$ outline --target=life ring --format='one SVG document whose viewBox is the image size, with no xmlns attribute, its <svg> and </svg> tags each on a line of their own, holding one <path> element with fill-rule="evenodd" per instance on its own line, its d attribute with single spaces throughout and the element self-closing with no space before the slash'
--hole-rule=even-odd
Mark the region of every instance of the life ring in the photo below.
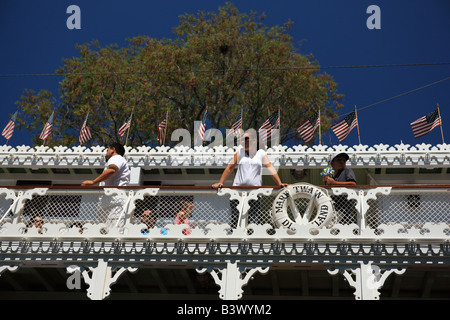
<svg viewBox="0 0 450 320">
<path fill-rule="evenodd" d="M 329 223 L 334 214 L 334 209 L 333 202 L 325 189 L 319 188 L 309 184 L 303 183 L 290 185 L 281 190 L 274 200 L 272 210 L 272 216 L 274 224 L 279 228 L 281 227 L 286 228 L 295 233 L 299 225 L 310 225 L 316 228 L 321 228 Z M 295 199 L 299 198 L 304 198 L 309 199 L 309 201 L 305 211 L 302 216 L 295 204 Z M 291 219 L 288 214 L 288 205 L 291 209 L 291 212 L 294 220 Z"/>
</svg>

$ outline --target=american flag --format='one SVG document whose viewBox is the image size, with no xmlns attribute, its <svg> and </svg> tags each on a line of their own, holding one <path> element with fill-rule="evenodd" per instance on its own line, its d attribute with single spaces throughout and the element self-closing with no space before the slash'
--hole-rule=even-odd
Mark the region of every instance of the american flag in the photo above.
<svg viewBox="0 0 450 320">
<path fill-rule="evenodd" d="M 340 142 L 344 141 L 352 130 L 358 125 L 355 111 L 354 111 L 348 115 L 343 119 L 331 126 L 332 131 L 335 133 L 339 141 Z"/>
<path fill-rule="evenodd" d="M 80 145 L 85 143 L 92 138 L 90 130 L 87 124 L 88 115 L 87 115 L 80 131 L 79 140 Z"/>
<path fill-rule="evenodd" d="M 157 129 L 158 129 L 158 133 L 157 138 L 160 145 L 162 145 L 164 142 L 165 133 L 167 122 L 167 113 L 166 116 L 161 122 L 158 126 Z"/>
<path fill-rule="evenodd" d="M 317 128 L 318 128 L 320 124 L 319 114 L 317 111 L 315 114 L 311 116 L 308 120 L 298 127 L 297 126 L 297 130 L 299 134 L 305 143 L 309 143 L 312 139 L 314 133 Z"/>
<path fill-rule="evenodd" d="M 206 127 L 207 112 L 206 110 L 203 116 L 202 121 L 198 130 L 198 135 L 202 142 L 204 138 L 204 135 Z"/>
<path fill-rule="evenodd" d="M 7 140 L 11 139 L 12 136 L 14 131 L 16 118 L 17 116 L 18 111 L 16 111 L 11 118 L 4 129 L 2 133 L 2 136 L 6 138 Z"/>
<path fill-rule="evenodd" d="M 50 117 L 44 127 L 42 133 L 41 131 L 40 139 L 41 139 L 45 141 L 51 133 L 53 128 L 53 123 L 54 113 L 53 111 Z"/>
<path fill-rule="evenodd" d="M 126 122 L 119 128 L 118 134 L 122 137 L 123 137 L 127 129 L 130 128 L 131 124 L 131 120 L 132 116 L 131 114 L 130 116 Z"/>
<path fill-rule="evenodd" d="M 280 123 L 279 115 L 279 111 L 276 111 L 267 119 L 259 129 L 258 131 L 260 136 L 260 140 L 263 141 L 267 141 L 271 136 L 271 131 L 278 128 Z"/>
<path fill-rule="evenodd" d="M 431 131 L 435 128 L 441 125 L 441 120 L 437 109 L 429 114 L 415 121 L 410 124 L 412 128 L 415 139 L 416 138 L 420 137 L 425 135 Z"/>
<path fill-rule="evenodd" d="M 236 120 L 229 131 L 227 137 L 231 135 L 239 133 L 239 129 L 242 128 L 242 117 L 240 114 L 236 119 Z"/>
</svg>

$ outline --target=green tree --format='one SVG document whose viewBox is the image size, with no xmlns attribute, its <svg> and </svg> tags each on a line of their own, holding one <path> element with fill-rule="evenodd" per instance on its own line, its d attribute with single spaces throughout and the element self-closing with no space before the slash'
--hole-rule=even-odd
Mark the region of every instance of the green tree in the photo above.
<svg viewBox="0 0 450 320">
<path fill-rule="evenodd" d="M 167 142 L 173 129 L 186 128 L 192 133 L 195 119 L 199 121 L 207 108 L 212 128 L 229 128 L 243 107 L 244 113 L 244 129 L 251 128 L 258 129 L 271 113 L 281 108 L 281 143 L 291 139 L 301 141 L 294 129 L 320 108 L 323 132 L 329 128 L 331 120 L 335 119 L 343 96 L 337 92 L 336 84 L 330 75 L 320 72 L 320 66 L 313 56 L 306 56 L 298 53 L 288 32 L 293 23 L 289 21 L 283 26 L 268 27 L 263 23 L 265 15 L 258 16 L 256 12 L 242 13 L 232 4 L 228 3 L 215 12 L 181 15 L 179 25 L 174 28 L 174 39 L 157 40 L 144 35 L 128 39 L 124 48 L 113 45 L 103 47 L 96 41 L 78 46 L 79 57 L 64 60 L 64 66 L 57 71 L 64 79 L 60 82 L 58 99 L 45 89 L 36 94 L 27 89 L 18 103 L 26 115 L 20 122 L 26 129 L 39 135 L 39 127 L 55 109 L 55 133 L 49 145 L 61 144 L 70 145 L 78 143 L 78 133 L 85 116 L 89 111 L 89 125 L 94 138 L 87 144 L 105 144 L 111 141 L 122 141 L 117 131 L 133 111 L 133 121 L 127 145 L 139 145 L 156 142 L 157 126 L 169 109 L 168 131 Z"/>
</svg>

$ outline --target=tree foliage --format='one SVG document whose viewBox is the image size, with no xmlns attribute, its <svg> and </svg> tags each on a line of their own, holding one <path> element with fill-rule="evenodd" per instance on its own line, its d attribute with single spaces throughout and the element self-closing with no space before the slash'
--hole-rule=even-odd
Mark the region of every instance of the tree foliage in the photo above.
<svg viewBox="0 0 450 320">
<path fill-rule="evenodd" d="M 175 128 L 184 128 L 192 132 L 194 121 L 199 121 L 207 108 L 212 128 L 229 129 L 242 107 L 244 111 L 243 130 L 250 128 L 258 129 L 271 113 L 281 107 L 281 142 L 291 139 L 301 140 L 294 129 L 320 108 L 323 132 L 329 128 L 331 119 L 336 119 L 336 112 L 341 106 L 342 95 L 337 92 L 336 84 L 330 75 L 320 72 L 320 67 L 314 57 L 298 53 L 288 32 L 293 23 L 288 22 L 283 26 L 268 27 L 263 23 L 264 15 L 240 13 L 234 5 L 228 3 L 215 12 L 181 15 L 179 25 L 173 29 L 174 39 L 156 39 L 146 36 L 138 36 L 127 40 L 125 47 L 114 45 L 102 47 L 97 41 L 77 46 L 80 56 L 64 60 L 64 64 L 57 72 L 63 78 L 59 86 L 59 97 L 55 97 L 47 90 L 41 90 L 38 94 L 26 89 L 18 103 L 26 115 L 18 122 L 31 132 L 36 132 L 36 143 L 42 126 L 54 109 L 55 113 L 55 130 L 50 145 L 62 144 L 69 145 L 78 144 L 78 134 L 85 117 L 89 111 L 88 123 L 94 138 L 87 144 L 106 144 L 112 141 L 122 141 L 117 132 L 133 111 L 133 119 L 127 144 L 133 146 L 156 143 L 157 125 L 169 110 L 167 142 Z"/>
</svg>

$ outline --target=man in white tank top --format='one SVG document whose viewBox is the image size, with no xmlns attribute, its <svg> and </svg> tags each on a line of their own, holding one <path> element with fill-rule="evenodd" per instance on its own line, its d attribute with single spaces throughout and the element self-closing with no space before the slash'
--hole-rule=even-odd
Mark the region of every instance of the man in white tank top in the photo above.
<svg viewBox="0 0 450 320">
<path fill-rule="evenodd" d="M 123 157 L 125 150 L 121 144 L 117 143 L 113 143 L 108 148 L 105 157 L 107 162 L 103 172 L 98 177 L 93 180 L 87 180 L 82 182 L 81 186 L 92 186 L 97 184 L 101 186 L 128 186 L 130 182 L 130 172 L 127 161 Z M 122 227 L 125 224 L 123 211 L 124 201 L 116 196 L 102 196 L 100 200 L 100 210 L 99 215 L 103 216 L 103 220 L 105 220 L 107 229 L 114 226 Z"/>
<path fill-rule="evenodd" d="M 265 151 L 261 149 L 257 150 L 257 139 L 256 134 L 251 134 L 247 132 L 244 136 L 244 147 L 241 146 L 231 162 L 224 171 L 218 183 L 212 185 L 213 189 L 217 190 L 223 187 L 226 180 L 237 166 L 237 172 L 233 182 L 233 186 L 262 186 L 262 175 L 263 167 L 269 170 L 277 186 L 284 187 L 288 185 L 281 182 L 277 172 L 270 162 Z M 260 211 L 260 201 L 255 201 L 249 211 L 250 222 L 259 223 L 257 215 L 259 215 Z M 231 227 L 235 228 L 237 225 L 237 219 L 233 201 L 231 204 L 232 213 L 231 220 Z"/>
<path fill-rule="evenodd" d="M 130 181 L 130 173 L 127 161 L 123 157 L 125 150 L 123 146 L 118 143 L 114 143 L 109 146 L 106 153 L 105 158 L 107 162 L 105 166 L 104 171 L 98 177 L 93 180 L 87 180 L 82 182 L 81 186 L 90 186 L 98 184 L 101 186 L 128 186 Z"/>
</svg>

